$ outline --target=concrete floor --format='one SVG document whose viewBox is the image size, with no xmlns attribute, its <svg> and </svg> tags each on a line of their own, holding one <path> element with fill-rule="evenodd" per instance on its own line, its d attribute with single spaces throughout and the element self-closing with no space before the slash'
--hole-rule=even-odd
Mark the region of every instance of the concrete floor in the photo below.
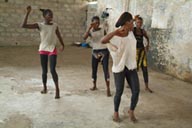
<svg viewBox="0 0 192 128">
<path fill-rule="evenodd" d="M 0 47 L 0 128 L 129 128 L 192 128 L 192 84 L 181 81 L 167 75 L 151 70 L 149 71 L 150 79 L 150 86 L 155 92 L 151 94 L 145 91 L 141 72 L 139 72 L 141 90 L 139 102 L 135 112 L 139 122 L 135 124 L 131 123 L 129 120 L 127 112 L 130 102 L 130 90 L 126 88 L 123 95 L 120 110 L 121 123 L 116 123 L 112 121 L 113 107 L 113 97 L 106 97 L 105 91 L 105 85 L 103 77 L 103 73 L 100 66 L 98 73 L 98 86 L 99 90 L 93 92 L 88 89 L 92 86 L 91 77 L 91 66 L 90 68 L 91 49 L 68 46 L 63 53 L 59 53 L 57 69 L 59 76 L 59 80 L 61 92 L 61 99 L 57 100 L 54 99 L 54 85 L 50 73 L 48 76 L 48 94 L 43 95 L 39 93 L 42 88 L 41 77 L 41 69 L 39 60 L 39 56 L 37 53 L 37 47 Z M 112 72 L 111 75 L 111 89 L 114 97 L 114 82 Z"/>
</svg>

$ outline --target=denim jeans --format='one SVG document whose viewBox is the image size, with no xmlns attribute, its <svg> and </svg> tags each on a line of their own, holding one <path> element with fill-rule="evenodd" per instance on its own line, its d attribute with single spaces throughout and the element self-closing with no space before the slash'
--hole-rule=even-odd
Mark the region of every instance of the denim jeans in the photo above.
<svg viewBox="0 0 192 128">
<path fill-rule="evenodd" d="M 114 73 L 114 78 L 115 82 L 116 92 L 114 98 L 114 108 L 116 113 L 117 111 L 118 113 L 121 100 L 121 97 L 123 93 L 124 89 L 124 85 L 125 77 L 129 78 L 128 79 L 129 85 L 130 83 L 130 88 L 132 93 L 131 100 L 130 109 L 133 110 L 134 110 L 137 104 L 139 96 L 140 89 L 139 85 L 139 81 L 137 73 L 137 70 L 136 69 L 132 70 L 128 70 L 125 66 L 125 68 L 122 72 L 116 73 Z"/>
</svg>

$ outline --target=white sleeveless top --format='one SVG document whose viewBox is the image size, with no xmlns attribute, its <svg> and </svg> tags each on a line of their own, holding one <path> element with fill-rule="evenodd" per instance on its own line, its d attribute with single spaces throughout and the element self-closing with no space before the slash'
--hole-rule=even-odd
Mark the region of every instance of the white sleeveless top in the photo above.
<svg viewBox="0 0 192 128">
<path fill-rule="evenodd" d="M 90 33 L 90 39 L 93 50 L 106 49 L 107 48 L 106 44 L 102 44 L 101 41 L 101 40 L 104 36 L 104 30 L 102 27 L 100 30 L 96 31 L 91 30 Z"/>
<path fill-rule="evenodd" d="M 56 31 L 57 27 L 57 25 L 58 24 L 54 23 L 51 25 L 47 25 L 43 22 L 38 22 L 40 23 L 37 23 L 39 27 L 41 42 L 39 47 L 39 51 L 47 51 L 51 52 L 55 49 L 57 41 Z"/>
<path fill-rule="evenodd" d="M 130 70 L 136 69 L 137 65 L 136 60 L 136 40 L 134 35 L 132 31 L 130 31 L 127 37 L 120 37 L 116 36 L 111 39 L 110 42 L 112 43 L 108 43 L 107 46 L 109 50 L 112 57 L 113 62 L 112 71 L 112 72 L 117 73 L 122 72 L 124 70 L 125 66 Z"/>
</svg>

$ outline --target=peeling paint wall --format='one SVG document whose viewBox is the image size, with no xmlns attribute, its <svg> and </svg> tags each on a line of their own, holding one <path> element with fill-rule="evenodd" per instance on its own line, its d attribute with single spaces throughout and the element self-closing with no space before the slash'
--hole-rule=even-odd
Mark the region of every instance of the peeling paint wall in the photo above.
<svg viewBox="0 0 192 128">
<path fill-rule="evenodd" d="M 192 11 L 192 0 L 170 0 L 172 1 L 164 0 L 149 0 L 145 1 L 141 0 L 122 0 L 118 1 L 114 0 L 98 0 L 99 2 L 98 9 L 98 13 L 102 11 L 105 7 L 109 7 L 113 8 L 110 13 L 110 17 L 108 19 L 110 30 L 114 30 L 114 25 L 116 21 L 122 12 L 127 11 L 131 12 L 134 15 L 138 14 L 142 16 L 144 20 L 144 28 L 147 32 L 150 38 L 151 45 L 149 54 L 148 55 L 148 61 L 150 66 L 160 70 L 164 72 L 186 81 L 192 82 L 192 35 L 191 37 L 192 29 L 192 23 L 191 25 L 192 15 L 190 14 Z"/>
</svg>

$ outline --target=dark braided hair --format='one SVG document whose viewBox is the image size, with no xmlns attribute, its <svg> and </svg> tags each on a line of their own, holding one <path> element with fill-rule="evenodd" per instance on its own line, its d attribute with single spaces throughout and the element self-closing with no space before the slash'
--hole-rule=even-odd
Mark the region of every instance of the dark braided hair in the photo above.
<svg viewBox="0 0 192 128">
<path fill-rule="evenodd" d="M 115 27 L 119 27 L 124 25 L 127 21 L 131 21 L 133 19 L 132 15 L 128 12 L 124 12 L 123 15 L 122 13 L 115 25 Z"/>
<path fill-rule="evenodd" d="M 47 16 L 48 13 L 52 13 L 53 12 L 49 9 L 39 9 L 43 14 L 44 18 L 46 14 Z"/>
</svg>

